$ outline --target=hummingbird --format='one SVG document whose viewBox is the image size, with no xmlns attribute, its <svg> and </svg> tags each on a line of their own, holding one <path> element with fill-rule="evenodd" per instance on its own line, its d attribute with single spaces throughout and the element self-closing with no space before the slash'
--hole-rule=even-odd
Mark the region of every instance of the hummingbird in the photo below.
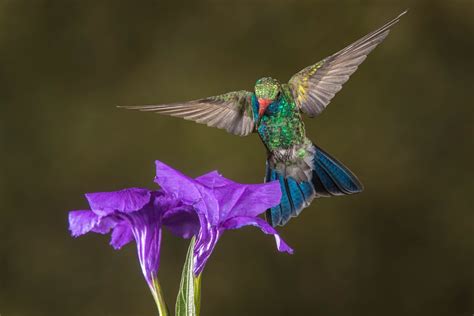
<svg viewBox="0 0 474 316">
<path fill-rule="evenodd" d="M 339 51 L 303 69 L 292 76 L 288 83 L 281 83 L 272 77 L 264 77 L 256 81 L 253 92 L 241 90 L 191 101 L 159 105 L 125 106 L 121 108 L 160 113 L 182 118 L 222 129 L 234 135 L 245 136 L 257 133 L 266 149 L 267 155 L 265 181 L 279 181 L 282 194 L 280 204 L 266 211 L 266 220 L 273 226 L 283 226 L 293 217 L 298 216 L 315 198 L 354 194 L 363 191 L 363 186 L 354 173 L 335 158 L 313 143 L 306 135 L 302 114 L 312 118 L 318 116 L 327 106 L 335 95 L 372 50 L 385 39 L 391 29 L 407 11 L 404 11 L 394 19 Z"/>
</svg>

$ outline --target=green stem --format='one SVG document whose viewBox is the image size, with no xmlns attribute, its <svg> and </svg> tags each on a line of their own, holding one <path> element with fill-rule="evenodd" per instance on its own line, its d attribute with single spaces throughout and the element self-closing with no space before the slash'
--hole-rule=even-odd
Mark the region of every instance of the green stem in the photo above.
<svg viewBox="0 0 474 316">
<path fill-rule="evenodd" d="M 200 315 L 201 296 L 201 274 L 200 274 L 196 277 L 194 277 L 194 290 L 195 292 L 194 301 L 196 308 L 196 315 Z"/>
<path fill-rule="evenodd" d="M 165 301 L 161 287 L 157 277 L 153 276 L 152 280 L 153 284 L 152 293 L 153 296 L 158 309 L 159 315 L 160 316 L 167 316 L 169 315 L 169 311 Z"/>
</svg>

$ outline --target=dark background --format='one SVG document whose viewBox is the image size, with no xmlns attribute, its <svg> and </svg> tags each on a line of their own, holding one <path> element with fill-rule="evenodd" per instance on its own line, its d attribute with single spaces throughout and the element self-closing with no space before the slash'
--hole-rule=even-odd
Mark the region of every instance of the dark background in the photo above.
<svg viewBox="0 0 474 316">
<path fill-rule="evenodd" d="M 184 120 L 115 109 L 115 105 L 136 105 L 193 99 L 240 89 L 252 89 L 255 79 L 269 75 L 285 81 L 296 71 L 336 51 L 393 18 L 405 8 L 411 9 L 383 44 L 374 51 L 319 118 L 306 120 L 308 136 L 351 168 L 367 187 L 361 195 L 318 200 L 279 232 L 295 250 L 294 256 L 276 253 L 273 239 L 252 228 L 226 233 L 218 245 L 204 272 L 202 315 L 471 315 L 474 311 L 473 112 L 473 78 L 474 2 L 470 0 L 420 1 L 251 1 L 200 1 L 193 4 L 153 1 L 91 1 L 1 0 L 0 5 L 0 312 L 1 316 L 66 315 L 155 315 L 154 303 L 140 272 L 133 244 L 118 252 L 108 246 L 108 238 L 92 234 L 75 240 L 67 232 L 67 210 L 87 208 L 84 192 L 106 191 L 135 186 L 154 187 L 154 159 L 159 159 L 194 177 L 216 168 L 227 177 L 247 184 L 263 180 L 265 152 L 257 136 L 241 138 Z M 173 308 L 187 243 L 166 233 L 164 238 L 160 276 L 169 305 Z"/>
</svg>

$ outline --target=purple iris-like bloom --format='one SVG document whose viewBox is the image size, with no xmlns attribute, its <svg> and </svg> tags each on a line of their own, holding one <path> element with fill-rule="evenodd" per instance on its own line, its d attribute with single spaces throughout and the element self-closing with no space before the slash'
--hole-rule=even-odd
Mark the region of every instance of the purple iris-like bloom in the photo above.
<svg viewBox="0 0 474 316">
<path fill-rule="evenodd" d="M 197 217 L 192 207 L 183 204 L 178 200 L 169 197 L 161 192 L 138 188 L 132 188 L 114 192 L 89 193 L 85 195 L 92 210 L 70 211 L 69 216 L 69 227 L 72 235 L 76 237 L 91 232 L 106 234 L 112 231 L 110 244 L 117 250 L 135 238 L 139 260 L 143 274 L 152 291 L 154 290 L 154 281 L 159 268 L 161 237 L 161 229 L 164 224 L 175 234 L 182 237 L 189 238 L 199 231 L 199 223 Z"/>
<path fill-rule="evenodd" d="M 258 216 L 267 209 L 280 203 L 281 193 L 278 181 L 262 184 L 239 184 L 225 178 L 214 171 L 197 178 L 193 179 L 156 160 L 157 175 L 155 180 L 163 190 L 155 191 L 138 188 L 132 188 L 114 192 L 91 193 L 85 194 L 90 206 L 90 210 L 73 211 L 69 213 L 69 225 L 72 235 L 76 237 L 91 232 L 103 234 L 111 233 L 111 244 L 116 250 L 135 239 L 139 260 L 145 278 L 156 298 L 156 278 L 159 266 L 162 227 L 166 226 L 173 234 L 185 238 L 196 236 L 194 252 L 194 272 L 196 276 L 201 273 L 219 238 L 225 230 L 234 229 L 250 225 L 260 228 L 264 233 L 274 235 L 279 251 L 292 253 L 292 249 L 280 238 L 275 229 Z"/>
<path fill-rule="evenodd" d="M 194 275 L 200 275 L 218 240 L 224 231 L 250 225 L 258 227 L 266 234 L 274 235 L 278 250 L 282 252 L 292 253 L 293 251 L 279 236 L 276 230 L 265 221 L 258 216 L 270 208 L 280 203 L 281 193 L 278 181 L 261 184 L 240 184 L 224 178 L 215 171 L 194 179 L 187 176 L 156 160 L 156 173 L 155 182 L 159 184 L 165 193 L 173 196 L 184 204 L 193 207 L 199 217 L 200 229 L 198 233 L 194 250 Z"/>
</svg>

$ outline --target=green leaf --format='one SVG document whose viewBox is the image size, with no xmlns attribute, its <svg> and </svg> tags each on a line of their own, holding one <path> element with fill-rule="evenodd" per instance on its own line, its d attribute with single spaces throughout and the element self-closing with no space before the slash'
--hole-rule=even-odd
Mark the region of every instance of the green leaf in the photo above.
<svg viewBox="0 0 474 316">
<path fill-rule="evenodd" d="M 194 262 L 193 257 L 193 252 L 195 241 L 194 236 L 191 240 L 188 250 L 186 260 L 183 268 L 180 286 L 176 303 L 176 316 L 199 316 L 200 312 L 201 280 L 201 275 L 195 277 L 193 273 Z"/>
</svg>

